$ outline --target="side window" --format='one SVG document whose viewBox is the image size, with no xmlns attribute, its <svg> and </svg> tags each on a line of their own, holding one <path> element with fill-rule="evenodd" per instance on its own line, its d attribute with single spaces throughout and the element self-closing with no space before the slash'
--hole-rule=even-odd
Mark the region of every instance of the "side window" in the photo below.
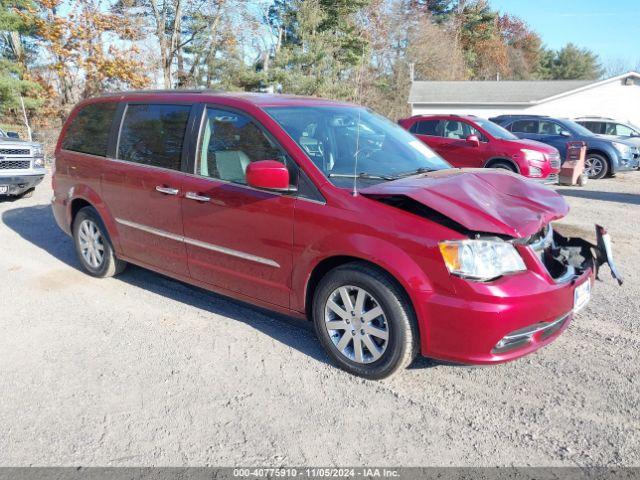
<svg viewBox="0 0 640 480">
<path fill-rule="evenodd" d="M 633 135 L 634 131 L 634 130 L 627 126 L 622 124 L 615 124 L 616 129 L 615 134 L 615 135 L 622 136 L 629 136 Z"/>
<path fill-rule="evenodd" d="M 476 135 L 479 139 L 484 141 L 485 139 L 484 135 L 476 129 L 470 125 L 465 122 L 452 120 L 448 120 L 444 122 L 443 137 L 451 139 L 465 139 L 471 135 Z"/>
<path fill-rule="evenodd" d="M 594 133 L 600 133 L 599 128 L 600 123 L 594 122 L 588 122 L 580 121 L 576 123 L 578 123 Z"/>
<path fill-rule="evenodd" d="M 438 126 L 440 122 L 439 120 L 423 120 L 415 123 L 412 127 L 412 132 L 421 135 L 438 136 Z"/>
<path fill-rule="evenodd" d="M 554 122 L 548 121 L 539 121 L 539 133 L 543 135 L 547 135 L 558 136 L 563 129 L 560 125 Z"/>
<path fill-rule="evenodd" d="M 187 105 L 147 104 L 131 104 L 127 106 L 121 128 L 118 146 L 117 159 L 174 170 L 181 170 L 181 158 L 187 124 L 191 106 Z"/>
<path fill-rule="evenodd" d="M 291 183 L 297 184 L 297 166 L 286 155 L 250 118 L 240 113 L 207 107 L 203 122 L 197 157 L 197 173 L 203 176 L 242 184 L 246 184 L 246 168 L 251 162 L 263 160 L 274 160 L 279 161 L 287 166 L 290 173 Z"/>
<path fill-rule="evenodd" d="M 88 105 L 81 109 L 72 121 L 67 129 L 66 133 L 61 145 L 62 149 L 100 156 L 106 157 L 109 135 L 114 115 L 117 108 L 117 103 L 113 102 L 106 103 L 96 103 Z"/>
<path fill-rule="evenodd" d="M 520 120 L 514 122 L 511 127 L 511 132 L 534 134 L 538 134 L 538 121 L 534 120 Z"/>
</svg>

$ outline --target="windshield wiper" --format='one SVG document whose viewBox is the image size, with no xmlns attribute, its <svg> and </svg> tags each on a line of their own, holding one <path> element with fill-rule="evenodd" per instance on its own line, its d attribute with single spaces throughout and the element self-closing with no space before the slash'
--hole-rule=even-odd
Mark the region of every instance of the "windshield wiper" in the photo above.
<svg viewBox="0 0 640 480">
<path fill-rule="evenodd" d="M 368 179 L 394 180 L 396 177 L 380 175 L 376 175 L 370 174 L 366 172 L 362 172 L 358 174 L 348 174 L 332 173 L 328 174 L 328 178 L 347 178 Z"/>
<path fill-rule="evenodd" d="M 417 169 L 412 171 L 401 173 L 395 176 L 394 178 L 402 178 L 420 174 L 432 172 L 437 170 L 437 169 L 426 167 L 421 167 Z"/>
</svg>

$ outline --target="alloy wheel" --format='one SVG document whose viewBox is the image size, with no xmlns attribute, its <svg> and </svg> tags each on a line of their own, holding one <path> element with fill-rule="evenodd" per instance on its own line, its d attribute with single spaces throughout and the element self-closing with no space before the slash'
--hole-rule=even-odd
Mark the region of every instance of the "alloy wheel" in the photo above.
<svg viewBox="0 0 640 480">
<path fill-rule="evenodd" d="M 598 177 L 596 176 L 600 175 L 604 167 L 601 159 L 592 157 L 585 158 L 585 172 L 589 178 Z"/>
<path fill-rule="evenodd" d="M 104 261 L 105 248 L 102 234 L 99 228 L 95 222 L 89 219 L 84 219 L 80 225 L 78 231 L 78 240 L 81 254 L 86 263 L 91 267 L 95 269 L 100 268 Z"/>
<path fill-rule="evenodd" d="M 343 356 L 352 361 L 362 364 L 372 363 L 379 359 L 387 349 L 389 338 L 389 326 L 384 312 L 379 302 L 371 293 L 362 288 L 354 286 L 341 286 L 333 291 L 329 296 L 325 306 L 324 325 L 337 351 Z"/>
</svg>

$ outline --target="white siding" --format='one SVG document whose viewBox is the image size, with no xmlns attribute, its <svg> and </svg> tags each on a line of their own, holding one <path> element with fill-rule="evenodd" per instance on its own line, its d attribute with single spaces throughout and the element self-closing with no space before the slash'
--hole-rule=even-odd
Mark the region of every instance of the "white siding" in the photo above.
<svg viewBox="0 0 640 480">
<path fill-rule="evenodd" d="M 640 84 L 624 85 L 622 80 L 617 80 L 561 97 L 539 104 L 530 106 L 488 105 L 436 105 L 414 104 L 412 110 L 414 115 L 419 114 L 449 113 L 456 114 L 469 114 L 487 118 L 502 114 L 512 114 L 527 113 L 571 118 L 583 116 L 601 116 L 613 118 L 622 121 L 629 121 L 640 126 Z"/>
</svg>

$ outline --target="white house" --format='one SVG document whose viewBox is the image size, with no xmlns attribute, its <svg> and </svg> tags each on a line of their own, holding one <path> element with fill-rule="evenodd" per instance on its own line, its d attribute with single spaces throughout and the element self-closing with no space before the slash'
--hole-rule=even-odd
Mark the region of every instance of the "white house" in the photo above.
<svg viewBox="0 0 640 480">
<path fill-rule="evenodd" d="M 413 115 L 438 113 L 471 114 L 486 118 L 502 114 L 517 114 L 524 113 L 569 118 L 585 116 L 603 116 L 640 125 L 640 73 L 631 72 L 604 80 L 592 81 L 574 80 L 552 81 L 413 81 L 409 99 Z"/>
</svg>

